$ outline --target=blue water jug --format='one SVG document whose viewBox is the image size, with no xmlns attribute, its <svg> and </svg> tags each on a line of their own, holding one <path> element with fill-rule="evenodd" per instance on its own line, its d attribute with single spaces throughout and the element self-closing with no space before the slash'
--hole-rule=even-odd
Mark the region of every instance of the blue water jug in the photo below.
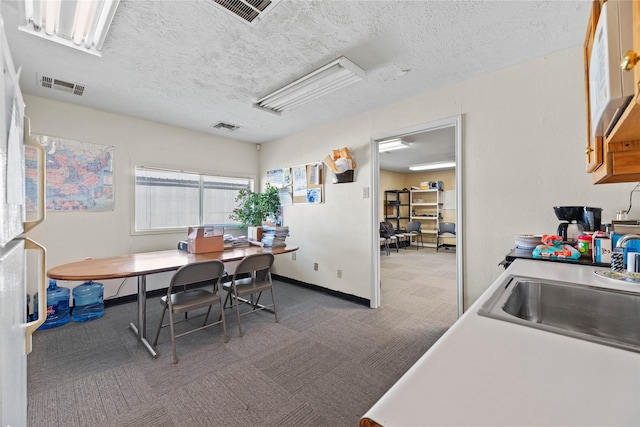
<svg viewBox="0 0 640 427">
<path fill-rule="evenodd" d="M 68 288 L 62 287 L 58 287 L 55 280 L 50 280 L 46 298 L 47 304 L 47 310 L 46 308 L 47 317 L 45 321 L 38 329 L 48 329 L 58 327 L 68 323 L 70 319 L 70 311 L 69 304 L 70 292 Z M 38 319 L 38 292 L 34 296 L 34 302 L 35 306 L 33 318 Z"/>
<path fill-rule="evenodd" d="M 102 317 L 104 313 L 103 292 L 104 288 L 103 284 L 91 281 L 87 281 L 73 289 L 74 307 L 72 311 L 72 320 L 75 322 L 82 322 Z"/>
</svg>

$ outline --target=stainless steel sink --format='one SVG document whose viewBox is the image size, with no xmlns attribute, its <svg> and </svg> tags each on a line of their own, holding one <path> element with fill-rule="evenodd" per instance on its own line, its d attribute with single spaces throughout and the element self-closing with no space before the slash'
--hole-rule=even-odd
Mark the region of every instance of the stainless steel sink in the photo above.
<svg viewBox="0 0 640 427">
<path fill-rule="evenodd" d="M 640 352 L 640 293 L 629 292 L 549 280 L 541 280 L 523 277 L 511 276 L 490 298 L 481 308 L 478 313 L 482 315 L 572 337 L 633 351 Z"/>
</svg>

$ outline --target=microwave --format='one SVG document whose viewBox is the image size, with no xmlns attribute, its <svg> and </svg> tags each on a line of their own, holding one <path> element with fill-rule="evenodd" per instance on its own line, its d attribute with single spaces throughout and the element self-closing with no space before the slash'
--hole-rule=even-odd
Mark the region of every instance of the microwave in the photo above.
<svg viewBox="0 0 640 427">
<path fill-rule="evenodd" d="M 600 16 L 595 31 L 589 66 L 589 90 L 591 129 L 594 137 L 607 136 L 613 128 L 634 94 L 633 72 L 623 71 L 620 66 L 620 61 L 625 52 L 633 49 L 633 25 L 632 2 L 628 0 L 609 0 L 602 5 Z"/>
</svg>

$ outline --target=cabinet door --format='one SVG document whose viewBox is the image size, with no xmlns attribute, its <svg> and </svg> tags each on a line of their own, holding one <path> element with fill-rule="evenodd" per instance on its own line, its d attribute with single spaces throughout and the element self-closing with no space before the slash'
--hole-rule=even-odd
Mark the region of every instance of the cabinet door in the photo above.
<svg viewBox="0 0 640 427">
<path fill-rule="evenodd" d="M 632 59 L 626 72 L 634 72 L 634 97 L 609 136 L 606 142 L 616 142 L 640 140 L 640 98 L 639 94 L 640 90 L 639 86 L 640 82 L 640 64 L 632 65 L 636 62 Z M 633 50 L 631 54 L 640 55 L 640 0 L 633 0 Z"/>
<path fill-rule="evenodd" d="M 587 138 L 586 151 L 586 171 L 590 173 L 595 171 L 603 162 L 603 139 L 600 137 L 592 137 L 591 124 L 589 76 L 589 66 L 595 31 L 600 13 L 600 1 L 593 1 L 591 13 L 587 27 L 587 31 L 584 46 L 584 66 L 585 80 L 586 112 Z"/>
<path fill-rule="evenodd" d="M 634 96 L 609 135 L 601 139 L 589 139 L 586 147 L 587 163 L 587 170 L 592 173 L 593 183 L 608 183 L 640 181 L 640 86 L 640 64 L 636 65 L 632 59 L 629 71 L 634 73 Z M 603 1 L 599 0 L 593 2 L 592 12 L 587 31 L 587 39 L 585 43 L 585 72 L 588 73 L 588 62 L 592 38 Z M 640 0 L 632 0 L 633 25 L 633 50 L 636 54 L 640 54 Z M 587 117 L 588 135 L 590 135 L 589 111 L 587 101 Z"/>
</svg>

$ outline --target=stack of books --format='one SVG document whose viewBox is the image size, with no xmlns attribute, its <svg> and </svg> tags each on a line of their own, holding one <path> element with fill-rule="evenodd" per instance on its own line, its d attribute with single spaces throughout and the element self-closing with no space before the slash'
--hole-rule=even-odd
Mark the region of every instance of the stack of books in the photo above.
<svg viewBox="0 0 640 427">
<path fill-rule="evenodd" d="M 263 236 L 261 241 L 264 246 L 277 247 L 282 247 L 286 246 L 285 241 L 286 238 L 289 234 L 289 230 L 288 226 L 277 227 L 275 226 L 263 226 Z"/>
</svg>

